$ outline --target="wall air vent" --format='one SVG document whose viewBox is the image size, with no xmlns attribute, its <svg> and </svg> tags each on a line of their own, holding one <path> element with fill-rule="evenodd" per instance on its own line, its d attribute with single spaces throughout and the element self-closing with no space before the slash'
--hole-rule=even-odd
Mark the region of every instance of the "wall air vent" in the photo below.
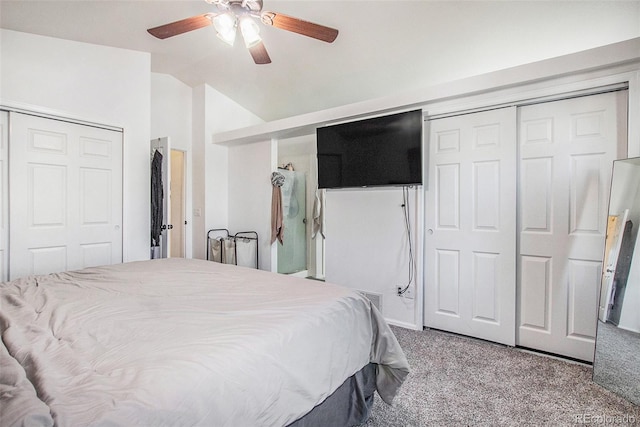
<svg viewBox="0 0 640 427">
<path fill-rule="evenodd" d="M 360 295 L 361 294 L 370 300 L 375 307 L 382 313 L 382 294 L 367 292 L 363 291 L 359 291 Z"/>
</svg>

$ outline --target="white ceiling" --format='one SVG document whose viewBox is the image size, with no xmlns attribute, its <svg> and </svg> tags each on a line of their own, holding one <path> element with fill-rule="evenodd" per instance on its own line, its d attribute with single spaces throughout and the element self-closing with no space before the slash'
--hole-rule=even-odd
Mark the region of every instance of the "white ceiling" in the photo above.
<svg viewBox="0 0 640 427">
<path fill-rule="evenodd" d="M 146 29 L 210 11 L 214 8 L 203 0 L 63 1 L 0 0 L 0 28 L 90 43 L 151 52 L 152 71 L 172 75 L 192 87 L 205 83 L 234 100 L 263 119 L 268 121 L 384 96 L 398 94 L 440 83 L 620 41 L 640 36 L 640 0 L 570 1 L 441 1 L 345 0 L 341 1 L 265 0 L 264 10 L 271 10 L 339 29 L 339 35 L 333 45 L 271 27 L 261 26 L 263 40 L 272 60 L 269 65 L 255 65 L 239 39 L 232 48 L 217 40 L 212 26 L 164 40 L 158 40 L 148 34 Z"/>
</svg>

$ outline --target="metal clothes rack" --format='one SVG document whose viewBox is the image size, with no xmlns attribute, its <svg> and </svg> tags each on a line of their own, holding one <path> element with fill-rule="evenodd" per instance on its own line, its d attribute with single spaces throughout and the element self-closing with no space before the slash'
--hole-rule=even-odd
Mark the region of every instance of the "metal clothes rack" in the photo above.
<svg viewBox="0 0 640 427">
<path fill-rule="evenodd" d="M 207 233 L 207 238 L 206 259 L 212 261 L 231 264 L 238 265 L 238 243 L 255 241 L 255 263 L 254 268 L 258 269 L 259 265 L 258 248 L 259 248 L 258 233 L 254 231 L 242 231 L 231 235 L 228 229 L 224 228 L 210 229 Z M 212 249 L 212 244 L 214 240 L 220 242 L 220 252 L 216 255 Z M 227 253 L 230 249 L 234 252 L 231 254 Z"/>
</svg>

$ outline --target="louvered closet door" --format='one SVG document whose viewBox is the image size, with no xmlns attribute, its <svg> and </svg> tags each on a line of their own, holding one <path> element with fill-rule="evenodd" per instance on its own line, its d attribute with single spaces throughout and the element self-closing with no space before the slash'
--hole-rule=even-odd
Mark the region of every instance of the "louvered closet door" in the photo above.
<svg viewBox="0 0 640 427">
<path fill-rule="evenodd" d="M 12 112 L 10 116 L 9 157 L 10 166 L 9 184 L 10 202 L 10 278 L 16 278 L 31 274 L 41 274 L 122 262 L 122 133 L 103 129 Z"/>
<path fill-rule="evenodd" d="M 425 240 L 425 326 L 441 329 L 511 345 L 515 344 L 516 189 L 517 139 L 516 126 L 517 120 L 515 107 L 434 120 L 429 122 L 429 168 L 425 196 L 426 233 Z"/>
<path fill-rule="evenodd" d="M 624 157 L 626 152 L 626 91 L 622 91 L 521 107 L 519 112 L 520 154 L 519 217 L 519 296 L 518 345 L 592 362 L 596 327 L 598 295 L 602 271 L 601 267 L 607 221 L 607 207 L 613 159 Z"/>
</svg>

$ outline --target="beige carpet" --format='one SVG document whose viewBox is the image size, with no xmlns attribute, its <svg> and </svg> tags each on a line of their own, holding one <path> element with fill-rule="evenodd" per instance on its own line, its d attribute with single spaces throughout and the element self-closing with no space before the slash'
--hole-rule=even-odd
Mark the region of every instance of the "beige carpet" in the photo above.
<svg viewBox="0 0 640 427">
<path fill-rule="evenodd" d="M 384 404 L 377 395 L 370 420 L 362 425 L 367 427 L 470 426 L 513 426 L 618 425 L 640 425 L 640 408 L 592 382 L 592 367 L 535 354 L 504 346 L 433 330 L 415 331 L 392 327 L 410 363 L 411 372 L 391 407 Z"/>
</svg>

